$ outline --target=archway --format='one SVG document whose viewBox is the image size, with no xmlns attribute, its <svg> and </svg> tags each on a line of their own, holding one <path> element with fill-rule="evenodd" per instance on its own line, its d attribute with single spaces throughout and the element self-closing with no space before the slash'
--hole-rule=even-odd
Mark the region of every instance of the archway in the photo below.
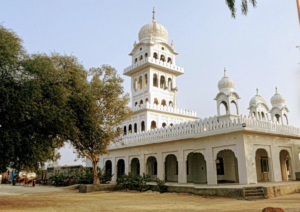
<svg viewBox="0 0 300 212">
<path fill-rule="evenodd" d="M 270 181 L 270 168 L 269 166 L 270 162 L 268 154 L 266 150 L 264 149 L 258 149 L 256 152 L 255 159 L 256 163 L 257 181 L 260 182 L 266 182 Z"/>
<path fill-rule="evenodd" d="M 203 154 L 199 153 L 195 153 L 191 152 L 187 157 L 186 166 L 187 182 L 195 183 L 207 183 L 207 179 L 206 162 L 204 158 Z"/>
<path fill-rule="evenodd" d="M 143 120 L 141 123 L 141 131 L 145 131 L 145 122 Z"/>
<path fill-rule="evenodd" d="M 280 115 L 279 114 L 275 114 L 274 118 L 275 116 L 275 121 L 278 123 L 280 123 Z"/>
<path fill-rule="evenodd" d="M 112 174 L 112 162 L 109 160 L 108 159 L 105 163 L 105 173 L 109 173 Z"/>
<path fill-rule="evenodd" d="M 230 108 L 230 112 L 231 114 L 238 115 L 238 110 L 237 105 L 235 101 L 231 101 Z"/>
<path fill-rule="evenodd" d="M 131 173 L 134 175 L 140 175 L 140 166 L 139 159 L 137 158 L 133 158 L 131 161 Z"/>
<path fill-rule="evenodd" d="M 148 173 L 151 177 L 151 181 L 156 181 L 157 175 L 157 161 L 155 157 L 153 156 L 151 156 L 147 158 L 146 166 L 147 168 L 147 175 Z"/>
<path fill-rule="evenodd" d="M 147 74 L 144 75 L 144 80 L 143 87 L 145 88 L 147 86 L 148 82 Z"/>
<path fill-rule="evenodd" d="M 223 101 L 222 101 L 219 106 L 220 114 L 220 115 L 224 115 L 228 114 L 228 109 L 227 102 Z"/>
<path fill-rule="evenodd" d="M 132 125 L 130 124 L 128 128 L 128 133 L 131 134 L 132 134 Z"/>
<path fill-rule="evenodd" d="M 216 162 L 217 180 L 218 184 L 221 183 L 239 183 L 238 166 L 238 162 L 233 151 L 231 150 L 223 150 L 219 152 L 218 151 Z"/>
<path fill-rule="evenodd" d="M 161 105 L 166 106 L 166 100 L 163 99 L 161 102 Z"/>
<path fill-rule="evenodd" d="M 153 87 L 158 87 L 158 79 L 157 74 L 153 74 Z"/>
<path fill-rule="evenodd" d="M 117 163 L 117 177 L 119 177 L 125 173 L 125 161 L 123 159 L 119 159 Z"/>
<path fill-rule="evenodd" d="M 135 123 L 134 126 L 134 133 L 137 133 L 137 123 Z"/>
<path fill-rule="evenodd" d="M 165 89 L 166 84 L 165 79 L 166 78 L 162 75 L 160 78 L 160 88 Z"/>
<path fill-rule="evenodd" d="M 154 98 L 154 104 L 158 105 L 159 103 L 157 98 Z"/>
<path fill-rule="evenodd" d="M 287 181 L 292 180 L 291 173 L 292 175 L 291 162 L 291 158 L 288 151 L 286 150 L 281 150 L 279 155 L 281 171 L 282 177 L 282 181 Z"/>
<path fill-rule="evenodd" d="M 178 164 L 177 157 L 175 155 L 171 154 L 166 157 L 165 164 L 165 181 L 168 182 L 178 182 Z"/>
<path fill-rule="evenodd" d="M 158 56 L 156 52 L 154 52 L 153 57 L 153 58 L 158 59 Z"/>
<path fill-rule="evenodd" d="M 124 135 L 127 135 L 126 126 L 124 126 Z"/>
<path fill-rule="evenodd" d="M 153 121 L 151 123 L 151 129 L 156 129 L 156 123 L 157 122 Z"/>
</svg>

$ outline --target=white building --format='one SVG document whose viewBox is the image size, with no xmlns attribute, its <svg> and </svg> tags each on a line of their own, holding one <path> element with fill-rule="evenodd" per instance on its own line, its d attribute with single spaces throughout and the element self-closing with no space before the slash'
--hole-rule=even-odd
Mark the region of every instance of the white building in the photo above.
<svg viewBox="0 0 300 212">
<path fill-rule="evenodd" d="M 176 58 L 178 54 L 174 49 L 174 43 L 168 44 L 169 38 L 167 28 L 156 22 L 153 14 L 153 21 L 143 26 L 139 33 L 139 43 L 134 43 L 134 47 L 130 54 L 132 58 L 132 64 L 124 70 L 124 75 L 131 77 L 132 102 L 133 114 L 131 119 L 126 121 L 123 126 L 124 134 L 121 138 L 121 142 L 113 143 L 109 146 L 110 154 L 100 157 L 99 167 L 111 170 L 114 175 L 113 181 L 121 174 L 130 172 L 134 174 L 140 174 L 145 173 L 150 174 L 153 181 L 157 177 L 168 182 L 191 183 L 201 183 L 211 185 L 222 183 L 254 184 L 263 181 L 279 182 L 296 179 L 296 172 L 300 172 L 299 154 L 300 150 L 300 130 L 288 124 L 288 110 L 283 96 L 277 93 L 271 98 L 272 107 L 270 110 L 267 103 L 258 93 L 250 100 L 249 107 L 250 112 L 249 116 L 240 115 L 238 102 L 240 98 L 238 94 L 234 89 L 235 84 L 224 72 L 224 76 L 218 83 L 219 92 L 214 99 L 216 100 L 216 116 L 203 119 L 199 118 L 195 112 L 184 109 L 177 108 L 176 90 L 177 92 L 176 77 L 185 73 L 184 69 L 176 65 Z M 220 107 L 226 112 L 222 115 Z"/>
</svg>

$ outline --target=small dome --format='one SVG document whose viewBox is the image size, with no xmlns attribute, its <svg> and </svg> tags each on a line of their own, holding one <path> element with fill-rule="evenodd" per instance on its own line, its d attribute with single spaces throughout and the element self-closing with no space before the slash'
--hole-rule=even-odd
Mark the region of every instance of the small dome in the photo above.
<svg viewBox="0 0 300 212">
<path fill-rule="evenodd" d="M 285 104 L 285 100 L 284 96 L 280 95 L 282 94 L 277 93 L 277 86 L 276 88 L 276 92 L 272 98 L 271 97 L 271 102 L 272 106 L 274 105 L 281 104 Z"/>
<path fill-rule="evenodd" d="M 144 39 L 151 39 L 161 41 L 163 41 L 167 43 L 169 39 L 169 37 L 167 29 L 162 25 L 153 20 L 153 21 L 145 25 L 140 29 L 139 34 L 139 41 L 141 41 Z M 152 37 L 152 38 L 149 37 L 153 36 Z"/>
<path fill-rule="evenodd" d="M 234 84 L 233 80 L 226 76 L 226 70 L 224 70 L 224 76 L 218 83 L 218 88 L 221 92 L 222 89 L 229 89 L 233 91 L 233 90 L 235 86 L 235 82 Z"/>
<path fill-rule="evenodd" d="M 253 106 L 257 106 L 258 103 L 262 103 L 266 105 L 267 105 L 267 103 L 265 99 L 261 96 L 258 94 L 258 88 L 257 90 L 257 94 L 251 99 L 249 103 L 249 107 Z"/>
</svg>

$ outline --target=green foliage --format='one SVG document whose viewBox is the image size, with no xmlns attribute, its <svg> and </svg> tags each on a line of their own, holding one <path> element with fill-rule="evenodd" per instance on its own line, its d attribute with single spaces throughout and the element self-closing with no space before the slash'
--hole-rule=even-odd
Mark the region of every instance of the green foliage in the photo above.
<svg viewBox="0 0 300 212">
<path fill-rule="evenodd" d="M 142 191 L 146 191 L 150 189 L 150 186 L 146 184 L 148 183 L 146 182 L 150 182 L 151 178 L 150 175 L 143 173 L 143 176 L 138 175 L 134 175 L 130 173 L 127 175 L 125 174 L 117 178 L 117 185 L 119 185 L 124 189 L 135 190 Z"/>
<path fill-rule="evenodd" d="M 83 169 L 79 169 L 75 170 L 74 176 L 76 179 L 76 184 L 92 184 L 93 180 L 93 174 L 91 169 L 89 168 L 81 168 Z"/>
<path fill-rule="evenodd" d="M 163 193 L 167 191 L 167 186 L 165 185 L 165 181 L 164 180 L 160 180 L 159 178 L 156 179 L 158 191 L 161 193 Z"/>
<path fill-rule="evenodd" d="M 236 17 L 236 13 L 235 0 L 226 0 L 226 4 L 227 4 L 229 9 L 230 9 L 232 17 L 234 18 Z M 248 11 L 248 1 L 246 0 L 242 0 L 241 6 L 241 10 L 243 15 L 247 15 Z M 257 4 L 256 0 L 250 0 L 250 3 L 253 5 L 254 9 L 257 5 Z"/>
<path fill-rule="evenodd" d="M 57 186 L 64 186 L 66 185 L 66 181 L 68 177 L 69 176 L 67 176 L 62 173 L 53 173 L 55 174 L 51 174 L 49 177 L 50 184 Z"/>
<path fill-rule="evenodd" d="M 100 179 L 100 184 L 105 184 L 109 182 L 110 181 L 111 181 L 113 174 L 112 175 L 110 171 L 105 172 L 107 171 L 103 171 L 101 174 L 100 178 L 99 181 Z"/>
</svg>

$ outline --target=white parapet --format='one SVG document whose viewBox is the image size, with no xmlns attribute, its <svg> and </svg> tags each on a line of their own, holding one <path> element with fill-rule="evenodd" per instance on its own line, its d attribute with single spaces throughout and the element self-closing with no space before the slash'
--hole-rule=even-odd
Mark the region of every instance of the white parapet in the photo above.
<svg viewBox="0 0 300 212">
<path fill-rule="evenodd" d="M 132 65 L 124 69 L 123 74 L 125 74 L 130 71 L 147 63 L 149 63 L 161 66 L 165 68 L 171 69 L 172 70 L 176 72 L 179 72 L 180 74 L 184 74 L 184 68 L 178 66 L 173 64 L 161 61 L 161 60 L 149 57 L 147 57 L 140 61 L 139 61 Z"/>
<path fill-rule="evenodd" d="M 131 109 L 135 112 L 143 109 L 149 109 L 158 110 L 160 111 L 172 113 L 182 115 L 188 116 L 197 117 L 197 112 L 195 111 L 191 111 L 186 109 L 182 109 L 175 107 L 166 106 L 154 104 L 151 104 L 148 102 L 142 105 L 139 105 Z"/>
<path fill-rule="evenodd" d="M 120 137 L 117 142 L 111 143 L 108 148 L 113 149 L 123 148 L 131 146 L 137 146 L 176 140 L 181 139 L 196 138 L 209 136 L 214 135 L 242 130 L 252 131 L 271 134 L 278 135 L 282 135 L 300 138 L 300 129 L 289 125 L 284 125 L 271 121 L 261 121 L 254 118 L 241 115 L 239 118 L 235 118 L 226 120 L 218 121 L 217 117 L 201 120 L 203 119 L 176 124 L 170 126 L 128 135 Z"/>
</svg>

